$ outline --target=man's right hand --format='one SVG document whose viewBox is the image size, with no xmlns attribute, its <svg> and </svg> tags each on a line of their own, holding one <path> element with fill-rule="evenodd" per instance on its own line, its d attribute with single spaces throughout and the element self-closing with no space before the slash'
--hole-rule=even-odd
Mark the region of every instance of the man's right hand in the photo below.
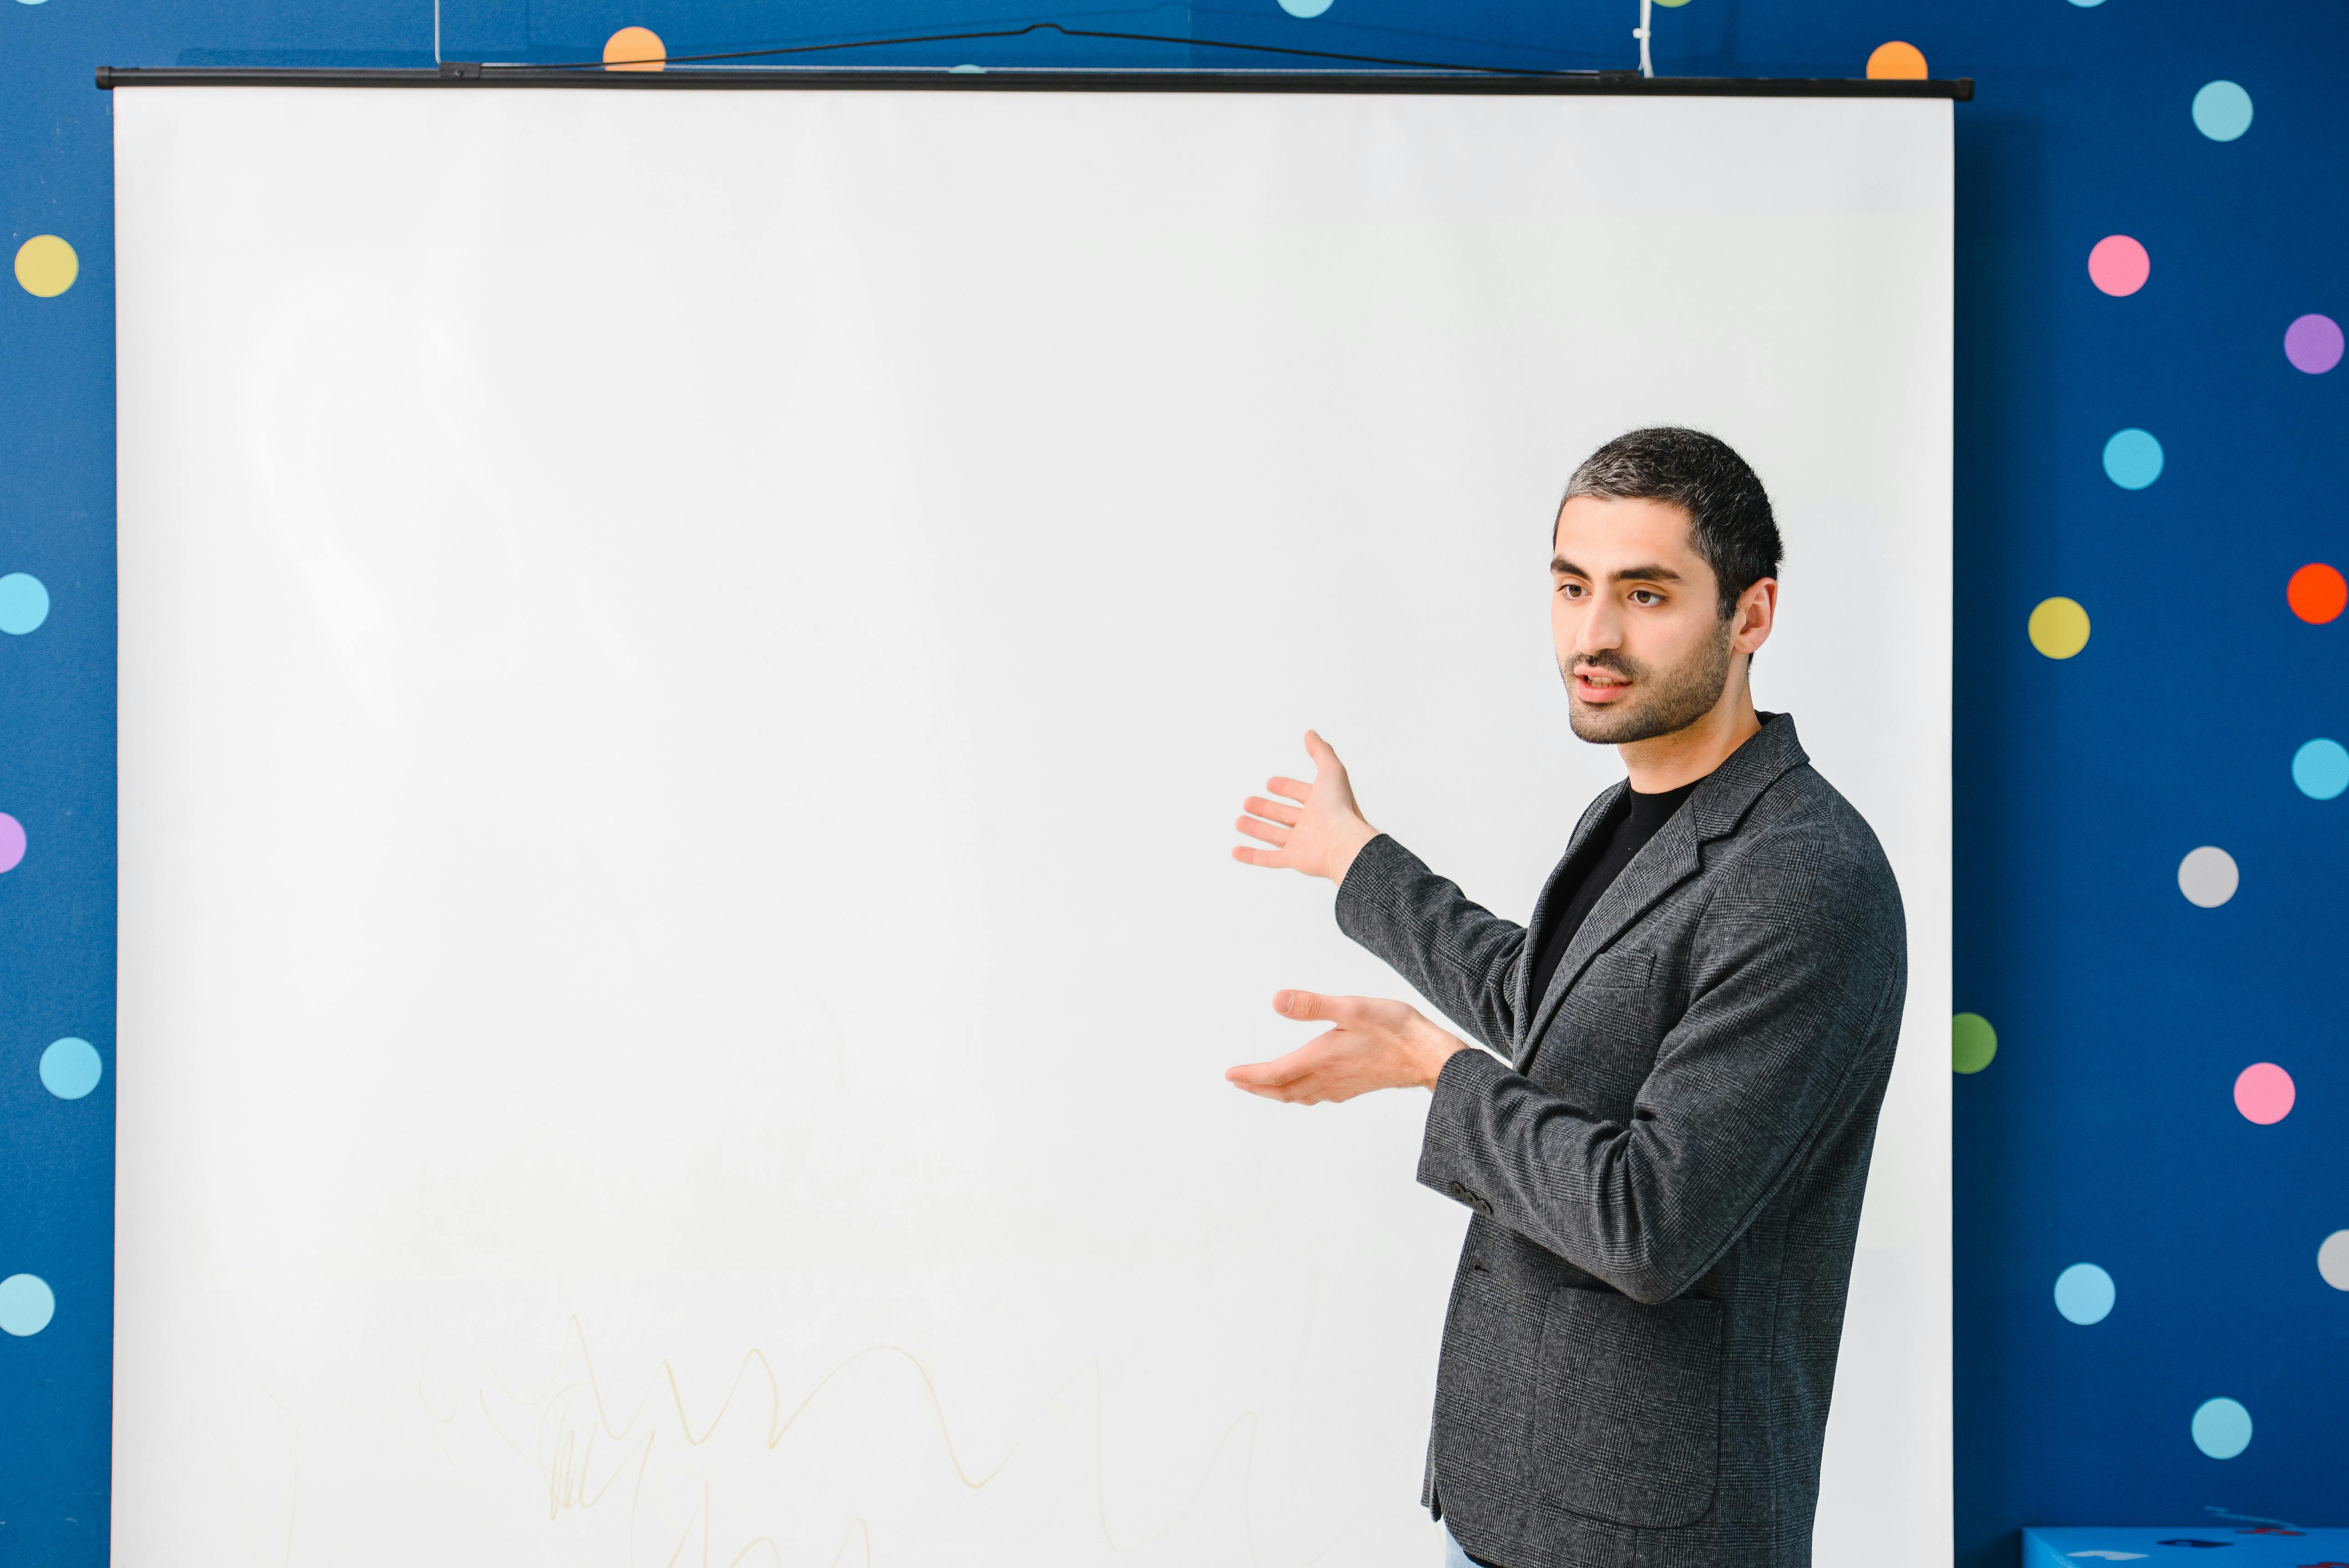
<svg viewBox="0 0 2349 1568">
<path fill-rule="evenodd" d="M 1289 869 L 1341 883 L 1357 853 L 1379 833 L 1363 817 L 1354 799 L 1345 768 L 1332 748 L 1310 729 L 1305 735 L 1305 746 L 1316 768 L 1311 784 L 1283 777 L 1270 778 L 1266 788 L 1272 798 L 1248 797 L 1237 824 L 1237 831 L 1274 847 L 1268 849 L 1235 846 L 1233 858 L 1255 866 Z"/>
</svg>

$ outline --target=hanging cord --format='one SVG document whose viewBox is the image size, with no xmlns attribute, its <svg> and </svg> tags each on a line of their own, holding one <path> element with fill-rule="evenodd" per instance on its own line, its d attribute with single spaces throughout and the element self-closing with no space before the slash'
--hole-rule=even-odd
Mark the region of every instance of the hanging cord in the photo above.
<svg viewBox="0 0 2349 1568">
<path fill-rule="evenodd" d="M 1640 73 L 1642 77 L 1652 77 L 1654 74 L 1651 57 L 1651 0 L 1640 0 L 1639 26 L 1635 30 L 1635 36 L 1639 42 Z"/>
<path fill-rule="evenodd" d="M 1521 67 L 1450 63 L 1188 37 L 1073 28 L 1053 22 L 1040 22 L 1015 28 L 850 41 L 627 60 L 570 61 L 543 64 L 530 62 L 497 62 L 483 65 L 484 73 L 504 69 L 557 70 L 593 69 L 635 66 L 678 66 L 900 45 L 1019 38 L 1047 30 L 1071 38 L 1168 44 L 1442 71 L 1508 75 L 1595 75 L 1609 73 L 1527 70 Z"/>
</svg>

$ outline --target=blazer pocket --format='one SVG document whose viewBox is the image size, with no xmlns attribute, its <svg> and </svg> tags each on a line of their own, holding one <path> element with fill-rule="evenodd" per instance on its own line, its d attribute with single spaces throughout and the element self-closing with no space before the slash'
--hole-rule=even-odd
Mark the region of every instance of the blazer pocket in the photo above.
<svg viewBox="0 0 2349 1568">
<path fill-rule="evenodd" d="M 1651 951 L 1610 949 L 1595 956 L 1578 981 L 1575 990 L 1635 990 L 1646 988 L 1651 979 L 1655 954 Z"/>
<path fill-rule="evenodd" d="M 1568 1287 L 1550 1295 L 1540 1345 L 1534 1428 L 1534 1454 L 1539 1484 L 1547 1500 L 1575 1513 L 1637 1528 L 1673 1528 L 1696 1523 L 1710 1511 L 1718 1483 L 1723 1322 L 1721 1303 L 1686 1297 L 1651 1306 L 1609 1290 Z"/>
</svg>

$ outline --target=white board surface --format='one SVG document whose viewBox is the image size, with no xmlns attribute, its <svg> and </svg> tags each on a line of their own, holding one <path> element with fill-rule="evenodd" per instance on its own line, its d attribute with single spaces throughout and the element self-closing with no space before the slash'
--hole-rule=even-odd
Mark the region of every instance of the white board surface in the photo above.
<svg viewBox="0 0 2349 1568">
<path fill-rule="evenodd" d="M 1829 1439 L 1820 1563 L 1948 1556 L 1951 130 L 1947 103 L 1234 94 L 389 92 L 146 88 L 117 93 L 121 535 L 119 1116 L 114 1552 L 118 1564 L 1433 1564 L 1434 1531 L 1415 1506 L 1439 1326 L 1464 1211 L 1412 1183 L 1423 1096 L 1300 1110 L 1244 1098 L 1219 1073 L 1300 1040 L 1267 1006 L 1276 987 L 1405 994 L 1331 925 L 1328 888 L 1229 861 L 1235 808 L 1317 725 L 1347 757 L 1371 819 L 1516 919 L 1616 760 L 1571 738 L 1545 620 L 1547 517 L 1575 460 L 1632 424 L 1693 423 L 1728 438 L 1770 485 L 1788 543 L 1780 624 L 1755 678 L 1887 843 L 1909 904 L 1909 1018 L 1878 1142 Z"/>
</svg>

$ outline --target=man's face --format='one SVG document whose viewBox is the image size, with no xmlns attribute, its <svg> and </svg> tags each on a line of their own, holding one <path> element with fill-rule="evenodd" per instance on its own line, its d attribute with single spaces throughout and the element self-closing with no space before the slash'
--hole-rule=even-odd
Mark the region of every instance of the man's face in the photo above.
<svg viewBox="0 0 2349 1568">
<path fill-rule="evenodd" d="M 1569 693 L 1572 727 L 1586 741 L 1621 745 L 1677 732 L 1703 717 L 1720 702 L 1730 673 L 1736 621 L 1720 616 L 1716 575 L 1694 547 L 1691 518 L 1678 506 L 1649 500 L 1578 496 L 1566 502 L 1557 518 L 1552 569 L 1552 626 L 1559 666 Z"/>
</svg>

